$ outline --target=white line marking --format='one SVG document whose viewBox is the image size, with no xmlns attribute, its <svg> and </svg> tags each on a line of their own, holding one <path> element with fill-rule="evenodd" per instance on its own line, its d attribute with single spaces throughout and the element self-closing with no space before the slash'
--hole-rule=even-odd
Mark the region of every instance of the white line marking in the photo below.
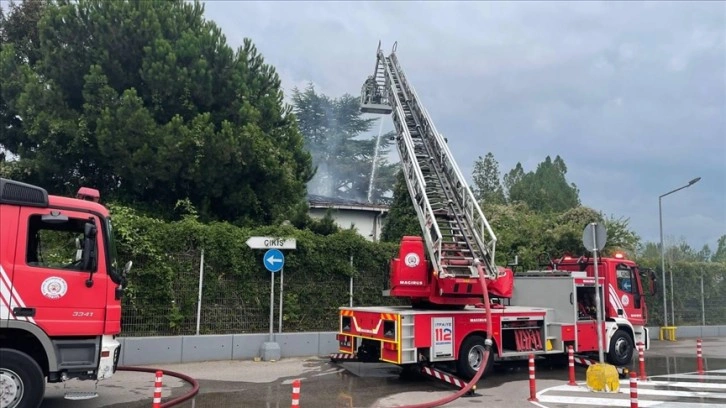
<svg viewBox="0 0 726 408">
<path fill-rule="evenodd" d="M 638 383 L 638 387 L 651 385 L 654 386 L 668 386 L 673 387 L 696 388 L 705 388 L 722 389 L 726 389 L 726 383 L 711 383 L 689 382 L 681 382 L 659 381 L 648 381 L 644 382 L 640 381 Z M 629 387 L 629 380 L 620 380 L 621 387 Z"/>
<path fill-rule="evenodd" d="M 726 376 L 716 375 L 698 374 L 673 374 L 663 375 L 651 376 L 654 378 L 664 378 L 685 379 L 692 379 L 696 380 L 701 379 L 726 380 Z"/>
<path fill-rule="evenodd" d="M 687 391 L 665 390 L 657 390 L 645 388 L 643 383 L 639 383 L 637 391 L 639 396 L 642 395 L 657 395 L 662 396 L 685 397 L 707 398 L 726 399 L 726 393 L 705 392 L 699 391 Z M 585 387 L 581 386 L 575 387 L 568 385 L 562 385 L 547 389 L 553 391 L 580 392 L 591 392 Z M 630 391 L 629 387 L 621 387 L 618 393 L 630 395 Z"/>
<path fill-rule="evenodd" d="M 614 399 L 590 397 L 553 396 L 544 395 L 538 397 L 540 402 L 551 403 L 596 406 L 607 406 L 630 407 L 630 399 Z M 649 407 L 661 404 L 661 401 L 652 401 L 639 399 L 639 407 Z"/>
</svg>

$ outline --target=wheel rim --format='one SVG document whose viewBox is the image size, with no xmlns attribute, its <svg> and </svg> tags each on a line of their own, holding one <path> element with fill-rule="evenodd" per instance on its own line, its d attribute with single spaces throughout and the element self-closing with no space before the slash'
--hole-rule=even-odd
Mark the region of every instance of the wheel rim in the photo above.
<svg viewBox="0 0 726 408">
<path fill-rule="evenodd" d="M 19 404 L 23 396 L 24 390 L 23 383 L 18 374 L 13 371 L 6 369 L 0 369 L 0 408 L 14 408 Z"/>
<path fill-rule="evenodd" d="M 470 349 L 468 356 L 468 361 L 470 366 L 473 370 L 478 371 L 483 359 L 484 349 L 482 346 L 477 345 Z"/>
<path fill-rule="evenodd" d="M 627 358 L 628 354 L 628 351 L 629 347 L 627 339 L 621 337 L 616 341 L 615 346 L 615 352 L 616 356 L 619 360 L 623 360 Z"/>
</svg>

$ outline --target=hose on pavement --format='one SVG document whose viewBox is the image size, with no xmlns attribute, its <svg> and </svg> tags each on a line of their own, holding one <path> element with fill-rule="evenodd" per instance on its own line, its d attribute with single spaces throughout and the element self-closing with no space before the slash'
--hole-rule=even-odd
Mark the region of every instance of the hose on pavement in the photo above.
<svg viewBox="0 0 726 408">
<path fill-rule="evenodd" d="M 192 386 L 192 389 L 186 393 L 161 404 L 161 408 L 169 408 L 180 404 L 192 398 L 198 394 L 199 389 L 199 385 L 197 380 L 185 374 L 172 371 L 153 368 L 128 366 L 119 366 L 116 371 L 130 371 L 152 373 L 156 373 L 157 371 L 161 371 L 165 374 L 179 379 L 188 383 Z"/>
</svg>

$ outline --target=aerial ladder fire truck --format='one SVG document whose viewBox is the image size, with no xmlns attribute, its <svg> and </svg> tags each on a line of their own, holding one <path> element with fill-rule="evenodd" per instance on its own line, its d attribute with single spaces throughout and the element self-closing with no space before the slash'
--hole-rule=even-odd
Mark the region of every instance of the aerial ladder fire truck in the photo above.
<svg viewBox="0 0 726 408">
<path fill-rule="evenodd" d="M 495 265 L 495 252 L 497 239 L 447 145 L 399 64 L 395 43 L 391 55 L 385 56 L 379 44 L 374 72 L 363 84 L 361 99 L 361 112 L 391 115 L 396 133 L 395 139 L 408 190 L 420 224 L 422 236 L 404 236 L 400 244 L 398 256 L 390 262 L 390 286 L 383 295 L 410 299 L 411 306 L 381 306 L 339 307 L 338 352 L 330 357 L 335 361 L 350 360 L 384 362 L 425 370 L 440 367 L 468 381 L 490 370 L 495 360 L 517 359 L 532 354 L 539 356 L 566 356 L 570 345 L 578 355 L 598 354 L 594 261 L 590 256 L 570 257 L 548 260 L 545 270 L 513 273 L 513 269 Z M 647 313 L 641 276 L 647 274 L 632 261 L 618 255 L 610 258 L 598 258 L 601 311 L 602 349 L 610 363 L 622 367 L 630 363 L 635 345 L 641 343 L 649 349 L 649 338 L 646 322 Z M 655 287 L 651 271 L 651 291 Z"/>
<path fill-rule="evenodd" d="M 81 187 L 75 198 L 50 195 L 44 188 L 0 177 L 0 408 L 38 408 L 44 397 L 46 383 L 64 383 L 73 379 L 97 382 L 111 377 L 117 369 L 120 353 L 120 344 L 116 337 L 121 332 L 121 300 L 131 262 L 121 268 L 117 261 L 114 237 L 109 211 L 99 203 L 100 195 L 97 189 Z M 72 391 L 78 387 L 67 387 L 66 398 L 73 400 L 88 399 L 98 396 L 95 391 Z"/>
</svg>

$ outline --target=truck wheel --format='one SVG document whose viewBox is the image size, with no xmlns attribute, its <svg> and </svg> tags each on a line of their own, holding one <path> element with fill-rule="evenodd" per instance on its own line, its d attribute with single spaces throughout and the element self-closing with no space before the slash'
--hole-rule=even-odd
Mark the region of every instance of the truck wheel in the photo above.
<svg viewBox="0 0 726 408">
<path fill-rule="evenodd" d="M 10 408 L 38 408 L 42 402 L 45 390 L 45 378 L 39 365 L 30 357 L 26 354 L 15 350 L 7 349 L 0 349 L 0 394 L 0 406 Z"/>
<path fill-rule="evenodd" d="M 634 351 L 633 341 L 627 332 L 619 329 L 615 333 L 611 339 L 607 358 L 610 363 L 616 366 L 624 366 L 630 364 Z"/>
<path fill-rule="evenodd" d="M 475 376 L 482 362 L 485 351 L 485 338 L 479 335 L 473 335 L 466 338 L 459 351 L 457 363 L 457 374 L 463 379 L 468 381 Z M 492 370 L 494 357 L 494 351 L 492 347 L 483 376 L 490 374 Z"/>
</svg>

